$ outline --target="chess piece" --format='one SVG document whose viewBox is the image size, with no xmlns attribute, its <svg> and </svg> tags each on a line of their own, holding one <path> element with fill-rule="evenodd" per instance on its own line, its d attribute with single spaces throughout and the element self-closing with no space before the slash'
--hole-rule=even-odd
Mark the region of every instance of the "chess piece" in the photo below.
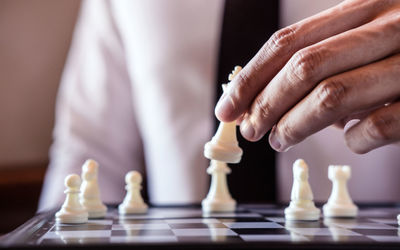
<svg viewBox="0 0 400 250">
<path fill-rule="evenodd" d="M 211 160 L 210 165 L 206 172 L 212 176 L 210 189 L 208 194 L 206 198 L 202 202 L 202 208 L 204 213 L 213 212 L 227 212 L 234 211 L 236 207 L 236 202 L 230 195 L 227 183 L 226 177 L 231 171 L 227 164 L 223 162 L 215 160 Z"/>
<path fill-rule="evenodd" d="M 358 212 L 358 208 L 353 202 L 349 195 L 347 186 L 347 182 L 351 175 L 351 168 L 348 166 L 336 166 L 330 165 L 328 171 L 328 177 L 332 182 L 332 191 L 327 203 L 323 206 L 323 210 L 324 216 L 329 217 L 356 217 Z"/>
<path fill-rule="evenodd" d="M 66 194 L 66 199 L 64 203 L 61 208 L 61 210 L 57 212 L 55 216 L 56 218 L 56 222 L 60 223 L 73 224 L 86 223 L 88 220 L 88 213 L 86 209 L 82 206 L 79 200 L 79 197 L 81 181 L 79 175 L 71 174 L 66 177 L 64 182 L 66 189 L 64 193 Z"/>
<path fill-rule="evenodd" d="M 397 219 L 398 224 L 400 227 L 400 214 L 398 214 Z M 400 236 L 400 235 L 399 234 L 399 236 Z"/>
<path fill-rule="evenodd" d="M 297 159 L 293 165 L 293 185 L 291 195 L 291 201 L 289 206 L 284 210 L 286 220 L 305 220 L 307 221 L 318 220 L 320 216 L 320 210 L 315 207 L 313 200 L 313 194 L 310 186 L 308 180 L 308 167 L 306 163 L 301 159 Z"/>
<path fill-rule="evenodd" d="M 216 160 L 228 163 L 236 163 L 240 162 L 243 152 L 241 148 L 239 147 L 236 134 L 236 121 L 226 123 L 221 121 L 216 133 L 211 140 L 205 144 L 204 149 L 204 156 L 211 160 Z M 229 76 L 229 80 L 232 80 L 238 73 L 241 69 L 241 66 L 236 66 L 233 72 Z M 223 85 L 224 93 L 226 90 L 226 84 Z"/>
<path fill-rule="evenodd" d="M 142 182 L 142 177 L 140 173 L 136 171 L 131 171 L 126 174 L 125 178 L 127 194 L 122 204 L 119 205 L 119 213 L 123 215 L 126 214 L 138 214 L 147 213 L 148 207 L 144 202 L 140 192 L 142 188 L 141 184 Z"/>
<path fill-rule="evenodd" d="M 88 212 L 90 218 L 103 218 L 106 214 L 107 208 L 102 202 L 100 198 L 100 192 L 98 184 L 98 164 L 96 161 L 89 159 L 84 164 L 82 167 L 82 179 L 83 181 L 81 187 L 80 200 L 81 204 L 85 207 Z"/>
</svg>

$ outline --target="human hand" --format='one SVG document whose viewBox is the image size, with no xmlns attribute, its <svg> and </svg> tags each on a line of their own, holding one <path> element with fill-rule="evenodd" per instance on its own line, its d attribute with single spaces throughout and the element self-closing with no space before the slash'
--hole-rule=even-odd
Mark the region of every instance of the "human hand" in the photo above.
<svg viewBox="0 0 400 250">
<path fill-rule="evenodd" d="M 343 127 L 346 121 L 356 118 L 361 121 L 345 131 L 345 140 L 351 150 L 358 153 L 365 153 L 375 148 L 400 140 L 400 46 L 400 1 L 378 0 L 348 0 L 332 8 L 276 32 L 229 85 L 227 90 L 218 102 L 215 112 L 218 119 L 227 122 L 238 119 L 242 135 L 248 140 L 257 141 L 272 128 L 269 139 L 271 146 L 278 151 L 284 151 L 303 140 L 308 136 L 332 124 L 336 124 Z"/>
</svg>

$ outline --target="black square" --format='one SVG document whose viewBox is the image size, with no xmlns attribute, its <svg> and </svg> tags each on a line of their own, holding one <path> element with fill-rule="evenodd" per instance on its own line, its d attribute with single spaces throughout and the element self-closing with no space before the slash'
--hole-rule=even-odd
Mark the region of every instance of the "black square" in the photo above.
<svg viewBox="0 0 400 250">
<path fill-rule="evenodd" d="M 264 234 L 273 235 L 278 234 L 280 235 L 285 234 L 289 234 L 291 233 L 287 230 L 283 228 L 245 228 L 241 229 L 230 229 L 240 235 L 257 235 Z"/>
</svg>

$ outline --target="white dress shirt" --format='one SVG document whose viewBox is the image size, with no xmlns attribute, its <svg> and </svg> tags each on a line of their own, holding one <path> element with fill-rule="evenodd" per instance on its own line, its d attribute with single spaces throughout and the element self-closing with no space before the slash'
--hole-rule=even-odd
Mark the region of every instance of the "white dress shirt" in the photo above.
<svg viewBox="0 0 400 250">
<path fill-rule="evenodd" d="M 182 204 L 202 201 L 208 190 L 208 178 L 206 172 L 208 161 L 203 156 L 203 146 L 213 135 L 215 79 L 224 1 L 220 0 L 130 0 L 104 1 L 88 0 L 83 2 L 70 51 L 63 75 L 58 96 L 54 142 L 50 151 L 51 160 L 46 178 L 40 203 L 40 209 L 50 208 L 60 204 L 64 198 L 63 180 L 68 173 L 81 173 L 81 166 L 87 158 L 92 158 L 99 162 L 99 182 L 103 201 L 110 203 L 120 203 L 124 196 L 124 174 L 133 169 L 145 172 L 151 202 L 155 204 Z M 400 190 L 398 182 L 395 177 L 400 175 L 393 161 L 382 162 L 381 159 L 397 157 L 398 148 L 381 149 L 365 156 L 355 156 L 349 152 L 337 135 L 343 132 L 338 130 L 313 136 L 287 153 L 280 154 L 277 163 L 278 188 L 281 199 L 286 200 L 289 196 L 291 185 L 291 165 L 297 157 L 304 158 L 310 165 L 311 187 L 319 187 L 313 191 L 316 198 L 326 200 L 331 186 L 325 173 L 329 163 L 353 164 L 354 180 L 350 186 L 361 190 L 350 190 L 355 199 L 378 198 L 382 200 L 392 200 L 400 198 L 386 191 L 394 189 Z M 296 1 L 285 0 L 282 5 L 284 9 L 281 14 L 288 16 Z M 371 192 L 366 192 L 361 187 L 368 184 Z M 390 187 L 388 181 L 397 184 Z M 332 136 L 338 140 L 333 141 L 328 137 Z M 291 21 L 284 18 L 283 23 Z"/>
</svg>

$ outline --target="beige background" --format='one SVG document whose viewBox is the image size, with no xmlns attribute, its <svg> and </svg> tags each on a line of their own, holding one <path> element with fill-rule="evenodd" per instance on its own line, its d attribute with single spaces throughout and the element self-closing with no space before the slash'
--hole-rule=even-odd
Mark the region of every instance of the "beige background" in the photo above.
<svg viewBox="0 0 400 250">
<path fill-rule="evenodd" d="M 1 0 L 0 5 L 0 134 L 0 168 L 19 166 L 25 166 L 43 164 L 47 162 L 47 154 L 51 139 L 51 132 L 53 124 L 55 97 L 61 73 L 68 48 L 79 4 L 78 0 L 37 0 L 33 1 L 23 0 Z"/>
</svg>

